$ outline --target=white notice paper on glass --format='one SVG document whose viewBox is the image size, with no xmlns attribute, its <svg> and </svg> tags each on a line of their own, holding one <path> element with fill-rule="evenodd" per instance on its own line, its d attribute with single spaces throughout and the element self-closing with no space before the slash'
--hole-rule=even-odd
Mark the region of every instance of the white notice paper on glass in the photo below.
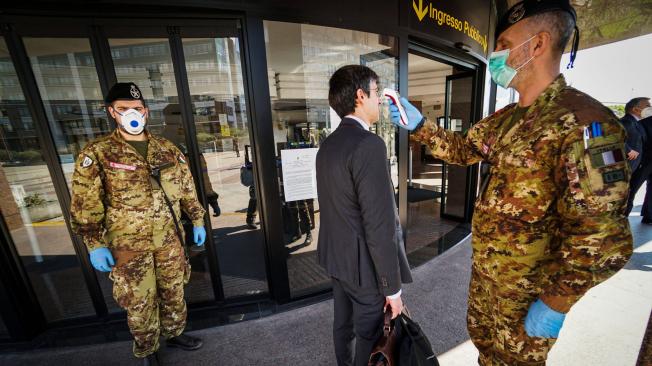
<svg viewBox="0 0 652 366">
<path fill-rule="evenodd" d="M 318 148 L 305 148 L 303 149 L 291 149 L 281 150 L 282 169 L 283 175 L 285 202 L 317 198 L 316 169 L 315 165 Z"/>
</svg>

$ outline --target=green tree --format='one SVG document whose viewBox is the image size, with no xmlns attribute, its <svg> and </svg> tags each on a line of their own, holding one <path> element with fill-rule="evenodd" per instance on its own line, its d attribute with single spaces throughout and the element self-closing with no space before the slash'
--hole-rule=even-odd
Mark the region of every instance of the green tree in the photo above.
<svg viewBox="0 0 652 366">
<path fill-rule="evenodd" d="M 618 118 L 622 118 L 625 114 L 625 106 L 623 105 L 612 105 L 607 107 L 610 108 Z"/>
</svg>

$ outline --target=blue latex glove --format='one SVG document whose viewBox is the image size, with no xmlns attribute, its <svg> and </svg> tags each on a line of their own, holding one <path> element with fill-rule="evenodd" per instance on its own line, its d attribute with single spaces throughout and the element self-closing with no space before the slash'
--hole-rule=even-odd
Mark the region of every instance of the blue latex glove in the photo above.
<svg viewBox="0 0 652 366">
<path fill-rule="evenodd" d="M 525 329 L 529 337 L 557 338 L 564 322 L 565 318 L 565 314 L 556 311 L 550 308 L 542 301 L 539 299 L 530 306 L 525 321 Z"/>
<path fill-rule="evenodd" d="M 402 128 L 407 129 L 411 131 L 415 129 L 419 124 L 422 121 L 423 117 L 419 110 L 410 103 L 409 103 L 407 99 L 403 97 L 400 97 L 400 101 L 406 113 L 408 121 L 408 125 L 407 126 L 400 124 L 400 113 L 398 108 L 390 98 L 390 102 L 389 100 L 390 119 L 394 124 Z"/>
<path fill-rule="evenodd" d="M 197 246 L 201 246 L 204 244 L 206 236 L 206 232 L 204 226 L 199 226 L 201 227 L 193 227 L 193 233 L 194 241 Z"/>
<path fill-rule="evenodd" d="M 113 269 L 111 267 L 115 265 L 114 259 L 109 249 L 107 248 L 99 248 L 90 252 L 90 260 L 94 268 L 99 271 L 104 272 L 109 272 Z"/>
</svg>

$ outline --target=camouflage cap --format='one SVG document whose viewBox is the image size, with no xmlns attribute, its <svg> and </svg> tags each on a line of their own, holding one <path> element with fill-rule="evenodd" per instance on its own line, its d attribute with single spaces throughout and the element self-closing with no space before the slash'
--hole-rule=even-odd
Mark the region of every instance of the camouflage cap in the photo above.
<svg viewBox="0 0 652 366">
<path fill-rule="evenodd" d="M 117 100 L 140 100 L 144 102 L 144 99 L 141 91 L 136 84 L 131 82 L 127 83 L 116 83 L 109 91 L 105 99 L 105 103 L 109 104 Z"/>
</svg>

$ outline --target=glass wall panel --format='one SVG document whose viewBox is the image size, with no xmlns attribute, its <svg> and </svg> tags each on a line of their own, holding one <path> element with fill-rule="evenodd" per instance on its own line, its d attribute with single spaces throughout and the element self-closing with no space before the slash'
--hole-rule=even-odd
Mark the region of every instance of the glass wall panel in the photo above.
<svg viewBox="0 0 652 366">
<path fill-rule="evenodd" d="M 339 125 L 340 119 L 328 105 L 328 82 L 330 77 L 339 67 L 349 64 L 359 64 L 369 66 L 380 76 L 379 87 L 397 89 L 398 81 L 398 47 L 396 38 L 387 36 L 349 30 L 301 24 L 264 21 L 269 83 L 272 109 L 272 118 L 278 163 L 285 237 L 285 244 L 288 255 L 287 263 L 291 294 L 295 297 L 320 288 L 330 287 L 330 278 L 317 263 L 316 252 L 319 223 L 319 207 L 317 199 L 285 200 L 289 192 L 285 191 L 282 175 L 281 152 L 296 149 L 319 148 L 322 141 Z M 385 140 L 387 146 L 388 166 L 391 172 L 394 187 L 398 187 L 395 130 L 388 118 L 387 111 L 384 107 L 380 121 L 372 126 L 372 131 Z"/>
<path fill-rule="evenodd" d="M 136 39 L 110 38 L 109 43 L 112 57 L 118 82 L 134 82 L 141 90 L 149 111 L 147 126 L 148 131 L 171 141 L 189 158 L 186 143 L 186 133 L 183 126 L 175 76 L 171 55 L 169 42 L 168 38 L 140 38 Z M 214 300 L 214 296 L 205 248 L 193 245 L 192 239 L 187 234 L 186 241 L 192 267 L 191 279 L 185 290 L 186 299 L 190 302 L 198 302 Z M 192 223 L 183 214 L 182 219 L 186 234 L 192 233 Z M 133 34 L 138 34 L 136 28 Z"/>
<path fill-rule="evenodd" d="M 258 224 L 256 195 L 252 169 L 253 153 L 251 149 L 249 120 L 247 114 L 239 43 L 237 38 L 183 38 L 183 46 L 194 117 L 202 167 L 202 177 L 208 201 L 216 253 L 218 258 L 225 297 L 249 295 L 268 291 L 264 252 L 264 236 Z"/>
<path fill-rule="evenodd" d="M 61 209 L 48 168 L 45 162 L 36 130 L 37 126 L 29 111 L 5 43 L 0 39 L 0 163 L 0 210 L 47 320 L 52 321 L 91 315 L 95 313 Z M 75 99 L 74 91 L 83 90 L 91 77 L 72 66 L 82 62 L 84 51 L 83 42 L 36 42 L 25 40 L 29 51 L 38 51 L 30 55 L 36 66 L 34 72 L 41 87 L 45 79 L 52 88 L 47 90 L 44 99 L 53 130 L 64 171 L 71 172 L 74 153 L 71 148 L 74 144 L 74 131 L 83 127 L 86 121 L 98 122 L 92 116 L 93 103 Z M 60 49 L 66 45 L 70 46 L 69 53 Z"/>
</svg>

